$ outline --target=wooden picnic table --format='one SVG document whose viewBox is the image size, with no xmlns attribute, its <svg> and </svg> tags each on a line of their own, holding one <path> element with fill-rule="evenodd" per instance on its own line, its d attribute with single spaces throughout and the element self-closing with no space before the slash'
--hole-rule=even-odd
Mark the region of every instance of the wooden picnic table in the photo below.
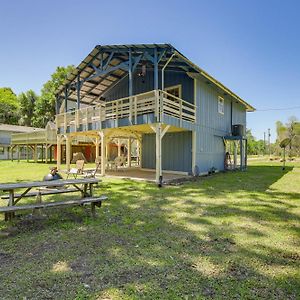
<svg viewBox="0 0 300 300">
<path fill-rule="evenodd" d="M 93 197 L 93 185 L 98 184 L 100 180 L 96 178 L 79 178 L 75 179 L 44 181 L 22 182 L 14 183 L 0 184 L 0 190 L 10 193 L 8 197 L 2 197 L 4 198 L 8 198 L 8 206 L 13 206 L 17 204 L 22 198 L 30 196 L 36 196 L 38 201 L 41 202 L 41 197 L 44 193 L 46 195 L 78 191 L 81 193 L 81 198 L 89 197 Z M 15 194 L 15 190 L 19 189 L 26 189 L 23 193 L 19 194 Z M 12 213 L 5 213 L 5 220 L 12 218 Z M 67 185 L 72 185 L 75 189 L 58 189 L 66 186 Z M 29 191 L 33 188 L 38 188 L 38 191 L 30 194 Z M 43 188 L 48 189 L 43 193 Z M 53 191 L 49 191 L 52 187 Z M 78 186 L 82 184 L 82 187 Z"/>
</svg>

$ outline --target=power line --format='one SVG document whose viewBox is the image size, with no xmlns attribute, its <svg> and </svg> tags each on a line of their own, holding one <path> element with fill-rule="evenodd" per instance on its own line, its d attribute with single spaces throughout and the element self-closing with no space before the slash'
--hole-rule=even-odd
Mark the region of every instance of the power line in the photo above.
<svg viewBox="0 0 300 300">
<path fill-rule="evenodd" d="M 255 111 L 280 111 L 289 110 L 300 109 L 300 106 L 293 106 L 295 107 L 281 108 L 276 108 L 262 109 L 258 109 Z"/>
</svg>

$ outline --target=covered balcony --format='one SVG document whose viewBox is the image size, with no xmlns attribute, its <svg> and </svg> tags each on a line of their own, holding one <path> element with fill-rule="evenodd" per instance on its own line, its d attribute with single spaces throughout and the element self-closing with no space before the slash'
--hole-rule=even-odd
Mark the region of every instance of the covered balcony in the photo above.
<svg viewBox="0 0 300 300">
<path fill-rule="evenodd" d="M 163 123 L 174 126 L 187 129 L 191 129 L 191 124 L 195 123 L 196 119 L 196 112 L 195 105 L 188 102 L 180 98 L 161 90 L 154 90 L 149 92 L 143 93 L 133 96 L 81 108 L 66 112 L 61 113 L 56 116 L 56 125 L 60 134 L 94 131 L 102 130 L 108 128 L 113 128 L 136 125 L 156 123 Z"/>
<path fill-rule="evenodd" d="M 173 157 L 173 161 L 177 161 L 187 153 L 188 159 L 188 173 L 191 168 L 190 158 L 192 133 L 195 129 L 196 117 L 196 112 L 194 88 L 194 80 L 191 74 L 199 71 L 190 61 L 169 44 L 141 44 L 139 45 L 116 45 L 96 46 L 93 50 L 79 65 L 66 80 L 64 84 L 58 89 L 56 103 L 56 115 L 58 158 L 58 167 L 61 159 L 60 148 L 63 142 L 66 146 L 66 159 L 67 169 L 70 168 L 70 158 L 72 140 L 79 136 L 87 136 L 92 139 L 96 149 L 96 157 L 101 157 L 101 175 L 105 174 L 107 163 L 108 152 L 107 144 L 113 139 L 123 138 L 128 139 L 129 149 L 133 139 L 137 142 L 140 153 L 146 150 L 142 156 L 149 169 L 155 170 L 157 183 L 162 175 L 162 170 L 181 171 L 179 167 L 173 169 L 171 161 L 167 162 L 168 167 L 163 169 L 162 160 L 170 160 L 169 153 L 162 153 L 162 140 L 165 135 L 187 132 L 181 136 L 180 145 L 182 152 L 177 158 Z M 130 150 L 127 161 L 130 168 Z M 151 140 L 155 134 L 154 142 Z M 173 153 L 173 149 L 167 149 Z"/>
</svg>

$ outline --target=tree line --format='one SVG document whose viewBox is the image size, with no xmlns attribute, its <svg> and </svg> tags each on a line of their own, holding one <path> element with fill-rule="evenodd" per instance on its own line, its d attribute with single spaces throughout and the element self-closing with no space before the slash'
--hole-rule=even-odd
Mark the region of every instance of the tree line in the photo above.
<svg viewBox="0 0 300 300">
<path fill-rule="evenodd" d="M 68 75 L 74 70 L 74 66 L 69 66 L 65 67 L 57 67 L 55 72 L 51 76 L 50 80 L 45 83 L 40 91 L 40 95 L 36 94 L 33 90 L 29 90 L 16 95 L 10 87 L 4 87 L 0 88 L 0 123 L 15 125 L 31 126 L 36 127 L 44 128 L 48 121 L 54 121 L 56 111 L 56 102 L 55 93 L 60 85 L 64 82 Z"/>
<path fill-rule="evenodd" d="M 291 157 L 296 156 L 300 156 L 300 121 L 296 117 L 292 116 L 288 119 L 288 122 L 284 124 L 283 122 L 279 121 L 276 122 L 276 141 L 270 145 L 267 144 L 267 142 L 261 139 L 256 139 L 252 134 L 250 129 L 247 128 L 246 135 L 248 142 L 248 154 L 253 155 L 261 155 L 269 153 L 269 146 L 271 155 L 276 155 L 280 156 L 283 150 L 280 146 L 281 141 L 287 138 L 291 140 L 287 148 L 287 154 Z"/>
</svg>

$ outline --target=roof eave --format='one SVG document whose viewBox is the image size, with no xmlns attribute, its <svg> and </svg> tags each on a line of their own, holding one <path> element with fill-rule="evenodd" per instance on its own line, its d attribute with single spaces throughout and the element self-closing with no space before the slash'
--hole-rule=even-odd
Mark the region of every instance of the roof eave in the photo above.
<svg viewBox="0 0 300 300">
<path fill-rule="evenodd" d="M 183 55 L 176 50 L 175 52 L 177 56 L 184 60 L 196 70 L 199 74 L 203 76 L 209 80 L 224 91 L 225 92 L 234 98 L 241 103 L 246 107 L 247 112 L 252 112 L 256 109 L 247 102 L 234 93 L 229 89 L 206 72 L 191 61 Z"/>
</svg>

